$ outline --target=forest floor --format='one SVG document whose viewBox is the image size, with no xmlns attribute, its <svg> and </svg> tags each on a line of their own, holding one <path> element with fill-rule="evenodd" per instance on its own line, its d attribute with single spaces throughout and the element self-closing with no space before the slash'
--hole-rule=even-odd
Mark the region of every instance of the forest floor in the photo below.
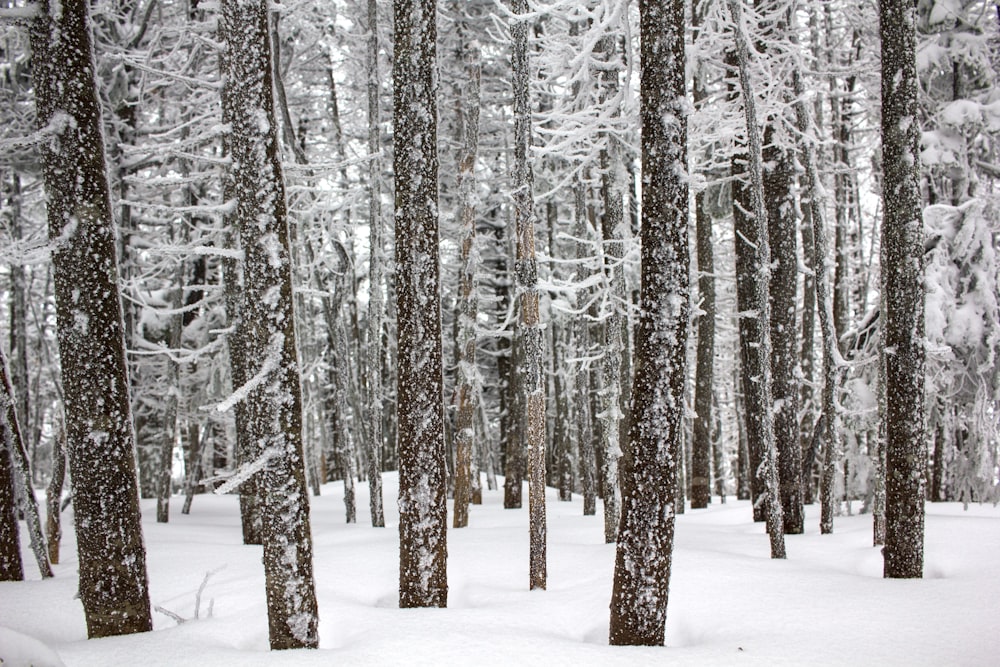
<svg viewBox="0 0 1000 667">
<path fill-rule="evenodd" d="M 602 515 L 583 517 L 581 499 L 560 503 L 553 488 L 548 494 L 548 590 L 528 592 L 528 512 L 502 509 L 502 491 L 484 491 L 484 505 L 471 507 L 469 528 L 448 531 L 449 608 L 405 611 L 397 608 L 398 542 L 395 474 L 385 474 L 387 529 L 369 527 L 367 484 L 358 485 L 358 524 L 345 524 L 341 483 L 327 484 L 311 502 L 322 649 L 269 653 L 261 548 L 242 545 L 237 496 L 196 496 L 190 516 L 180 515 L 181 498 L 174 498 L 170 524 L 155 524 L 155 501 L 142 501 L 152 603 L 188 621 L 155 611 L 153 633 L 87 641 L 82 607 L 75 597 L 77 560 L 71 517 L 64 514 L 63 558 L 54 579 L 40 582 L 23 531 L 22 546 L 29 582 L 0 583 L 0 661 L 1 665 L 142 666 L 429 665 L 722 665 L 998 665 L 1000 660 L 1000 507 L 928 504 L 924 580 L 884 580 L 880 550 L 871 546 L 871 515 L 837 516 L 834 535 L 818 534 L 818 506 L 808 507 L 807 534 L 787 537 L 788 560 L 771 561 L 763 526 L 752 524 L 749 503 L 732 500 L 678 516 L 665 648 L 620 648 L 606 646 L 615 548 L 603 543 Z M 210 571 L 198 612 L 195 619 L 197 592 Z"/>
</svg>

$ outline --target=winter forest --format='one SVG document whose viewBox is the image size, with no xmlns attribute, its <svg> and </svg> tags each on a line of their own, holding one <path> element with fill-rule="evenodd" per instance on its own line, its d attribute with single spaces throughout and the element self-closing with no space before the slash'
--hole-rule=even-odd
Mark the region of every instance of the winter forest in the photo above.
<svg viewBox="0 0 1000 667">
<path fill-rule="evenodd" d="M 342 0 L 0 0 L 0 665 L 217 664 L 453 664 L 481 653 L 480 663 L 633 664 L 671 659 L 682 664 L 989 664 L 999 652 L 1000 526 L 1000 3 L 990 0 Z"/>
</svg>

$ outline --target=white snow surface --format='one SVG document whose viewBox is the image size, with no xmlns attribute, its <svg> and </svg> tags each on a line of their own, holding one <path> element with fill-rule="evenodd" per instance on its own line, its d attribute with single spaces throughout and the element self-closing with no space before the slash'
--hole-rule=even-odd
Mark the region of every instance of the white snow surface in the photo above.
<svg viewBox="0 0 1000 667">
<path fill-rule="evenodd" d="M 678 515 L 665 648 L 608 647 L 607 638 L 615 546 L 603 544 L 603 512 L 584 518 L 580 498 L 561 503 L 554 488 L 548 490 L 548 590 L 528 592 L 528 510 L 503 510 L 502 491 L 484 491 L 484 505 L 470 507 L 470 527 L 448 532 L 449 608 L 398 610 L 398 514 L 395 501 L 396 474 L 385 474 L 387 528 L 369 527 L 367 484 L 357 484 L 359 524 L 343 524 L 342 483 L 327 484 L 311 502 L 320 621 L 320 650 L 269 652 L 261 548 L 242 545 L 237 496 L 196 496 L 190 516 L 172 512 L 169 524 L 155 524 L 155 501 L 142 501 L 152 603 L 188 620 L 182 624 L 156 611 L 152 633 L 87 641 L 82 606 L 75 598 L 77 561 L 71 517 L 64 515 L 63 559 L 53 580 L 39 581 L 23 531 L 25 570 L 34 580 L 0 584 L 0 657 L 4 666 L 21 664 L 107 667 L 116 665 L 237 667 L 297 665 L 647 665 L 996 665 L 1000 650 L 1000 509 L 992 506 L 927 504 L 925 579 L 884 580 L 880 550 L 871 546 L 871 515 L 837 516 L 834 535 L 818 534 L 818 506 L 807 507 L 807 534 L 787 537 L 788 560 L 771 561 L 764 526 L 752 523 L 749 503 L 733 501 Z M 206 573 L 226 566 L 207 581 L 197 619 L 194 600 Z"/>
</svg>

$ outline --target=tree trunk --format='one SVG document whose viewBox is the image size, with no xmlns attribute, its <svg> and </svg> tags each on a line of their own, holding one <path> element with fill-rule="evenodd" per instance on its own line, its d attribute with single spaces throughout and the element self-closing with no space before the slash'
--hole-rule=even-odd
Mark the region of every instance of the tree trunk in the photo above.
<svg viewBox="0 0 1000 667">
<path fill-rule="evenodd" d="M 614 645 L 663 645 L 674 537 L 674 504 L 684 419 L 684 393 L 688 314 L 689 251 L 688 246 L 688 188 L 686 183 L 687 131 L 685 110 L 684 1 L 643 0 L 640 4 L 642 156 L 643 189 L 641 237 L 641 314 L 638 325 L 635 382 L 632 401 L 632 421 L 623 462 L 623 513 L 619 535 L 611 606 L 610 643 Z"/>
<path fill-rule="evenodd" d="M 879 8 L 882 63 L 882 93 L 883 199 L 884 213 L 881 248 L 883 325 L 887 391 L 884 418 L 886 433 L 886 537 L 884 551 L 884 576 L 888 578 L 920 578 L 923 570 L 925 445 L 924 408 L 924 294 L 922 284 L 923 231 L 919 187 L 920 138 L 916 60 L 915 5 L 908 0 L 882 0 Z"/>
<path fill-rule="evenodd" d="M 607 132 L 605 138 L 605 145 L 600 155 L 602 176 L 601 191 L 605 214 L 600 218 L 603 243 L 603 261 L 609 311 L 604 327 L 605 335 L 602 360 L 602 373 L 601 410 L 603 455 L 601 470 L 604 495 L 605 542 L 611 544 L 616 540 L 621 518 L 621 493 L 619 475 L 619 458 L 621 450 L 622 390 L 622 364 L 626 346 L 622 335 L 626 329 L 623 311 L 628 301 L 623 264 L 624 250 L 624 184 L 622 178 L 623 167 L 619 143 L 613 133 Z M 604 99 L 615 99 L 619 91 L 616 39 L 612 36 L 605 36 L 600 43 L 603 60 L 609 64 L 600 74 L 601 94 Z M 613 118 L 619 113 L 616 108 L 612 113 Z"/>
<path fill-rule="evenodd" d="M 13 441 L 12 429 L 8 425 L 6 415 L 8 411 L 5 406 L 0 413 L 0 476 L 0 582 L 25 580 L 20 547 L 20 531 L 18 523 L 15 487 L 15 474 L 11 452 Z"/>
<path fill-rule="evenodd" d="M 457 405 L 455 495 L 453 524 L 456 529 L 468 525 L 468 507 L 472 494 L 472 475 L 478 476 L 478 467 L 474 466 L 475 415 L 478 408 L 480 384 L 476 361 L 478 301 L 477 271 L 479 254 L 476 248 L 475 167 L 478 148 L 479 128 L 481 63 L 478 45 L 462 41 L 462 52 L 465 68 L 465 98 L 462 107 L 462 147 L 459 155 L 457 185 L 460 200 L 457 218 L 462 230 L 459 300 L 458 383 L 455 400 Z"/>
<path fill-rule="evenodd" d="M 743 26 L 741 0 L 727 0 L 733 20 L 736 55 L 746 119 L 750 208 L 747 212 L 756 235 L 754 240 L 737 239 L 737 248 L 743 247 L 750 260 L 744 268 L 757 276 L 747 307 L 741 302 L 738 307 L 739 313 L 754 313 L 760 337 L 740 340 L 743 353 L 744 390 L 746 397 L 747 428 L 751 451 L 750 461 L 754 476 L 761 479 L 762 495 L 772 558 L 785 558 L 783 522 L 778 485 L 770 363 L 771 354 L 769 285 L 771 261 L 761 159 L 761 140 L 756 115 L 756 99 L 750 75 L 749 51 Z M 759 468 L 754 466 L 754 445 L 758 448 Z M 741 316 L 741 322 L 751 318 Z"/>
<path fill-rule="evenodd" d="M 529 486 L 529 589 L 546 588 L 545 440 L 546 436 L 542 330 L 539 317 L 539 298 L 535 246 L 535 218 L 533 209 L 532 176 L 529 158 L 530 124 L 528 43 L 528 19 L 514 18 L 511 25 L 512 44 L 512 70 L 514 133 L 514 161 L 512 179 L 516 236 L 515 269 L 517 286 L 520 294 L 518 328 L 520 332 L 524 351 L 524 362 L 519 382 L 522 406 L 526 422 L 527 473 Z M 512 0 L 511 9 L 514 15 L 528 14 L 528 0 Z"/>
<path fill-rule="evenodd" d="M 88 3 L 78 0 L 59 3 L 58 11 L 43 0 L 30 30 L 38 127 L 53 132 L 59 141 L 46 142 L 42 149 L 52 255 L 68 449 L 75 488 L 74 509 L 80 568 L 79 594 L 85 611 L 90 638 L 147 631 L 152 627 L 140 516 L 133 430 L 114 229 L 103 140 L 100 105 L 96 93 Z"/>
<path fill-rule="evenodd" d="M 62 495 L 66 474 L 66 464 L 65 435 L 61 425 L 57 422 L 53 439 L 52 468 L 49 484 L 46 490 L 46 542 L 48 550 L 48 556 L 50 564 L 60 564 L 60 544 L 62 535 L 61 524 Z"/>
<path fill-rule="evenodd" d="M 382 175 L 380 97 L 378 25 L 376 0 L 367 0 L 367 22 L 368 36 L 366 70 L 367 78 L 368 146 L 370 158 L 368 174 L 369 184 L 369 272 L 368 336 L 367 359 L 368 473 L 372 527 L 384 527 L 384 509 L 381 470 L 382 472 L 383 420 L 382 350 L 384 327 L 384 300 L 382 289 L 384 278 L 384 254 L 381 182 Z"/>
<path fill-rule="evenodd" d="M 438 245 L 438 200 L 436 36 L 436 3 L 432 0 L 394 0 L 395 47 L 393 72 L 394 92 L 394 170 L 396 181 L 396 276 L 399 357 L 397 363 L 400 538 L 400 607 L 443 607 L 447 606 L 446 480 L 445 447 L 442 408 L 442 349 Z"/>
<path fill-rule="evenodd" d="M 231 128 L 229 143 L 232 165 L 228 179 L 236 200 L 232 218 L 238 226 L 244 255 L 243 264 L 244 283 L 241 326 L 248 380 L 240 389 L 245 393 L 246 423 L 250 440 L 260 443 L 265 463 L 260 480 L 263 503 L 262 538 L 271 649 L 312 648 L 318 646 L 317 617 L 308 498 L 303 457 L 301 391 L 292 291 L 292 273 L 286 200 L 278 147 L 268 6 L 265 2 L 223 1 L 220 30 L 228 45 L 224 62 L 223 119 Z"/>
</svg>

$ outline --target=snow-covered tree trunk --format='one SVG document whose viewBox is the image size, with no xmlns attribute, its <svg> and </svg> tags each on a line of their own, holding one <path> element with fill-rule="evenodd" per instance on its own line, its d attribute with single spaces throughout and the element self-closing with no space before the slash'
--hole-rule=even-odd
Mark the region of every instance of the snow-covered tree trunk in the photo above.
<svg viewBox="0 0 1000 667">
<path fill-rule="evenodd" d="M 115 238 L 99 104 L 96 89 L 88 3 L 83 0 L 62 1 L 56 6 L 41 0 L 32 26 L 33 78 L 39 129 L 54 136 L 42 146 L 56 301 L 57 321 L 70 467 L 75 487 L 74 508 L 80 568 L 79 594 L 84 607 L 90 638 L 149 631 L 152 626 L 140 516 L 133 430 Z"/>
<path fill-rule="evenodd" d="M 704 190 L 695 194 L 696 244 L 698 291 L 697 340 L 694 407 L 696 415 L 694 420 L 691 445 L 690 496 L 692 509 L 706 508 L 711 500 L 711 486 L 710 461 L 713 448 L 713 378 L 715 347 L 715 326 L 716 308 L 712 216 L 706 206 Z M 693 101 L 697 109 L 703 105 L 708 94 L 705 86 L 703 64 L 698 62 L 694 71 L 693 89 Z M 708 2 L 700 0 L 693 9 L 692 14 L 696 40 Z"/>
<path fill-rule="evenodd" d="M 525 429 L 529 491 L 529 589 L 546 588 L 547 575 L 546 570 L 545 446 L 546 436 L 542 327 L 540 323 L 538 282 L 535 249 L 535 220 L 532 187 L 533 182 L 529 157 L 530 135 L 530 117 L 528 43 L 528 19 L 517 17 L 511 23 L 514 133 L 514 158 L 512 180 L 516 240 L 515 267 L 519 316 L 518 325 L 524 355 L 519 384 L 522 407 L 526 421 Z M 511 0 L 511 10 L 516 15 L 528 14 L 528 0 Z"/>
<path fill-rule="evenodd" d="M 260 0 L 225 0 L 222 5 L 220 30 L 227 44 L 224 61 L 223 118 L 230 127 L 229 145 L 230 155 L 229 190 L 233 195 L 231 218 L 238 227 L 243 251 L 244 284 L 240 325 L 244 348 L 247 380 L 236 392 L 244 399 L 249 439 L 260 443 L 264 466 L 259 482 L 263 501 L 262 532 L 270 643 L 271 649 L 310 648 L 318 646 L 318 621 L 312 558 L 312 541 L 302 439 L 302 404 L 292 290 L 292 274 L 287 207 L 277 136 L 268 4 Z"/>
<path fill-rule="evenodd" d="M 923 235 L 919 182 L 920 135 L 916 65 L 915 5 L 909 0 L 881 0 L 880 9 L 882 84 L 883 217 L 881 255 L 886 402 L 884 418 L 886 435 L 886 537 L 884 551 L 884 576 L 891 578 L 921 578 L 923 567 L 925 459 L 926 453 L 924 414 L 924 344 Z"/>
<path fill-rule="evenodd" d="M 13 436 L 6 418 L 6 408 L 0 415 L 0 582 L 24 580 L 24 573 L 20 547 L 20 530 L 18 525 L 15 486 L 15 475 L 11 452 L 7 443 L 13 443 Z"/>
<path fill-rule="evenodd" d="M 624 170 L 619 143 L 614 133 L 608 132 L 604 138 L 605 146 L 601 153 L 601 193 L 604 204 L 604 214 L 601 219 L 604 270 L 607 282 L 609 313 L 604 325 L 605 335 L 601 368 L 602 382 L 600 418 L 602 422 L 603 450 L 601 473 L 604 492 L 604 530 L 606 543 L 614 543 L 619 529 L 622 503 L 619 476 L 620 441 L 621 429 L 622 362 L 626 347 L 623 338 L 625 327 L 624 311 L 628 304 L 623 263 L 624 251 Z M 616 100 L 619 93 L 619 69 L 617 64 L 616 39 L 612 36 L 605 36 L 600 43 L 601 54 L 608 67 L 600 75 L 601 95 L 604 100 Z M 613 118 L 619 114 L 614 110 Z"/>
<path fill-rule="evenodd" d="M 28 456 L 17 411 L 17 399 L 5 356 L 0 346 L 0 406 L 0 419 L 3 429 L 3 442 L 0 442 L 0 447 L 6 449 L 11 458 L 15 473 L 13 478 L 16 488 L 20 490 L 22 497 L 20 506 L 24 513 L 29 532 L 31 548 L 43 579 L 53 576 L 47 553 L 39 509 L 32 482 L 31 463 Z"/>
<path fill-rule="evenodd" d="M 575 411 L 577 431 L 578 476 L 583 497 L 583 515 L 588 516 L 596 515 L 597 482 L 596 477 L 596 452 L 591 403 L 591 376 L 594 372 L 589 364 L 580 364 L 574 376 Z M 578 239 L 576 257 L 579 262 L 575 278 L 579 283 L 587 278 L 587 268 L 583 262 L 591 255 L 591 244 L 586 242 L 593 232 L 588 223 L 586 200 L 587 186 L 578 183 L 574 188 L 574 214 L 576 218 L 576 235 Z M 589 315 L 576 317 L 573 326 L 573 337 L 578 354 L 585 356 L 591 352 L 593 337 L 591 331 L 594 327 Z M 577 291 L 576 308 L 581 309 L 590 299 L 592 289 Z"/>
<path fill-rule="evenodd" d="M 768 228 L 764 197 L 761 138 L 756 113 L 756 100 L 750 72 L 749 49 L 743 25 L 741 0 L 727 0 L 733 20 L 733 30 L 746 124 L 748 160 L 747 168 L 750 210 L 744 211 L 756 233 L 754 240 L 737 237 L 737 248 L 745 245 L 752 258 L 747 268 L 757 275 L 749 303 L 738 303 L 741 321 L 752 317 L 758 321 L 759 337 L 755 340 L 745 340 L 741 331 L 741 345 L 743 356 L 744 392 L 746 396 L 747 427 L 751 448 L 756 444 L 759 450 L 756 463 L 751 449 L 751 475 L 763 481 L 761 498 L 754 497 L 754 503 L 763 502 L 772 558 L 785 558 L 782 513 L 779 494 L 775 442 L 770 360 L 771 356 L 769 284 L 771 263 Z"/>
<path fill-rule="evenodd" d="M 458 385 L 455 398 L 457 410 L 456 431 L 456 468 L 455 475 L 454 528 L 465 527 L 468 523 L 468 507 L 472 494 L 472 475 L 478 476 L 478 469 L 474 465 L 475 414 L 478 407 L 480 384 L 476 361 L 478 301 L 477 274 L 479 259 L 476 243 L 476 194 L 475 166 L 478 148 L 479 130 L 481 61 L 478 44 L 464 43 L 462 47 L 466 87 L 462 108 L 462 145 L 459 153 L 457 187 L 460 199 L 457 216 L 462 232 L 459 296 Z"/>
<path fill-rule="evenodd" d="M 384 277 L 384 253 L 381 181 L 382 177 L 380 92 L 377 0 L 367 0 L 367 26 L 368 30 L 366 71 L 369 163 L 368 168 L 369 224 L 369 280 L 367 374 L 365 387 L 367 391 L 368 469 L 371 520 L 373 527 L 384 527 L 384 512 L 381 470 L 382 465 L 383 423 L 382 346 L 384 323 L 384 299 L 382 288 Z"/>
<path fill-rule="evenodd" d="M 840 418 L 836 403 L 839 370 L 837 363 L 839 359 L 833 313 L 833 300 L 828 262 L 829 246 L 822 186 L 820 182 L 815 145 L 816 126 L 813 122 L 805 97 L 806 93 L 801 66 L 793 69 L 793 90 L 795 97 L 796 126 L 801 138 L 800 147 L 805 174 L 802 197 L 811 225 L 810 233 L 803 232 L 803 239 L 810 238 L 814 246 L 803 249 L 812 264 L 815 298 L 822 339 L 822 421 L 817 421 L 815 429 L 823 431 L 827 444 L 823 452 L 833 452 L 831 443 L 839 442 Z M 822 510 L 821 523 L 821 533 L 832 533 L 832 514 Z M 788 15 L 791 36 L 795 34 L 795 13 L 789 8 Z M 823 507 L 830 505 L 828 500 Z"/>
<path fill-rule="evenodd" d="M 398 359 L 397 366 L 400 539 L 400 607 L 443 607 L 447 605 L 446 481 L 445 446 L 442 408 L 442 350 L 438 244 L 438 165 L 437 148 L 436 3 L 432 0 L 394 0 L 395 41 L 393 58 L 396 288 L 398 316 Z"/>
<path fill-rule="evenodd" d="M 766 121 L 762 146 L 764 200 L 767 208 L 768 230 L 771 264 L 769 283 L 772 392 L 774 411 L 775 444 L 784 530 L 786 534 L 801 534 L 805 528 L 801 478 L 801 454 L 799 438 L 798 404 L 799 400 L 797 298 L 798 268 L 797 237 L 798 217 L 793 188 L 795 176 L 795 155 L 783 135 L 791 134 L 792 120 L 787 112 L 781 110 L 770 115 Z M 766 43 L 767 32 L 775 40 L 788 41 L 788 26 L 784 9 L 774 0 L 755 0 L 763 15 L 760 52 L 764 55 L 774 47 Z M 786 83 L 776 91 L 783 101 L 790 101 L 792 91 Z"/>
<path fill-rule="evenodd" d="M 684 419 L 685 362 L 688 331 L 688 284 L 689 280 L 687 154 L 687 101 L 685 95 L 684 4 L 683 0 L 640 0 L 641 64 L 640 80 L 642 135 L 641 313 L 636 334 L 636 364 L 631 423 L 622 473 L 623 509 L 611 603 L 610 643 L 616 645 L 663 645 L 674 535 L 674 507 Z"/>
<path fill-rule="evenodd" d="M 45 528 L 49 562 L 54 565 L 60 563 L 60 546 L 62 534 L 61 525 L 61 509 L 62 495 L 66 474 L 66 454 L 64 444 L 64 435 L 61 424 L 57 423 L 53 439 L 52 462 L 51 476 L 46 491 L 46 524 Z"/>
</svg>

